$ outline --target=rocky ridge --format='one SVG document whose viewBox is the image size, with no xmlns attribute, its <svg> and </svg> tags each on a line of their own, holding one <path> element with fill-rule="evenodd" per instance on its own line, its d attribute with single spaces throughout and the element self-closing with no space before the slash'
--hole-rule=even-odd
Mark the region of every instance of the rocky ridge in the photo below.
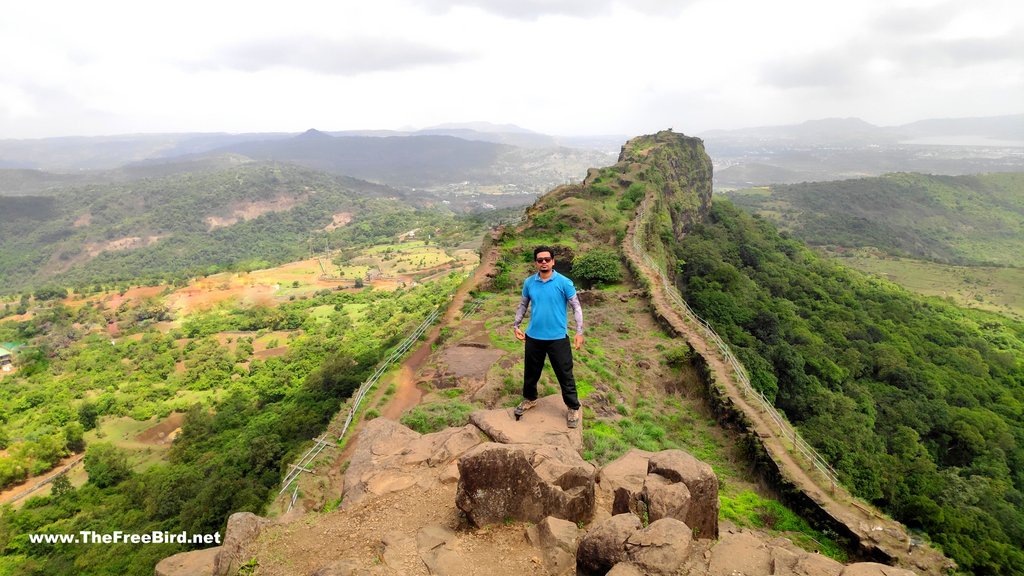
<svg viewBox="0 0 1024 576">
<path fill-rule="evenodd" d="M 718 523 L 717 479 L 708 465 L 677 449 L 653 453 L 635 450 L 599 469 L 578 456 L 583 441 L 579 429 L 566 430 L 560 396 L 545 397 L 517 423 L 508 408 L 475 412 L 470 425 L 422 435 L 392 421 L 380 418 L 366 423 L 346 473 L 343 505 L 334 512 L 272 521 L 242 512 L 230 518 L 224 546 L 168 557 L 157 566 L 156 575 L 235 574 L 245 565 L 255 574 L 344 575 L 435 574 L 442 575 L 563 574 L 686 574 L 692 576 L 781 575 L 824 576 L 906 576 L 914 573 L 878 564 L 860 563 L 847 566 L 799 548 L 787 540 Z"/>
</svg>

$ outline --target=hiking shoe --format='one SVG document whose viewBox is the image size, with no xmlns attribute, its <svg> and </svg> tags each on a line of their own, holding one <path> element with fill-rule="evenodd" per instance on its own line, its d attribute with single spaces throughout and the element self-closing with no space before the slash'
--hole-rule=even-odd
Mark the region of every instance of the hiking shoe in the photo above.
<svg viewBox="0 0 1024 576">
<path fill-rule="evenodd" d="M 578 428 L 581 417 L 580 409 L 568 409 L 567 416 L 567 424 L 568 428 Z"/>
<path fill-rule="evenodd" d="M 514 413 L 517 420 L 527 411 L 535 407 L 537 402 L 536 400 L 529 400 L 525 399 L 515 408 Z"/>
</svg>

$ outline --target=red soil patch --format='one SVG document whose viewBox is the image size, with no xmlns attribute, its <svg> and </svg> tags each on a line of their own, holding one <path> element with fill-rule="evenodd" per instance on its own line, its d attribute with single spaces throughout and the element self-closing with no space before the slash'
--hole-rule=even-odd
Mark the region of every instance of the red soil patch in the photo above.
<svg viewBox="0 0 1024 576">
<path fill-rule="evenodd" d="M 280 346 L 276 347 L 255 352 L 254 353 L 252 358 L 255 360 L 262 360 L 273 357 L 280 357 L 285 355 L 288 350 L 288 346 Z"/>
<path fill-rule="evenodd" d="M 221 332 L 214 335 L 218 341 L 219 345 L 228 349 L 233 354 L 237 351 L 238 341 L 243 338 L 256 338 L 256 332 L 232 331 L 228 332 Z"/>
<path fill-rule="evenodd" d="M 164 286 L 146 286 L 128 289 L 123 295 L 115 293 L 102 300 L 103 303 L 107 309 L 115 310 L 127 301 L 154 297 L 161 293 L 165 288 Z"/>
<path fill-rule="evenodd" d="M 326 231 L 332 231 L 349 223 L 352 219 L 352 213 L 348 212 L 341 212 L 343 213 L 334 214 L 332 218 L 332 223 L 328 225 L 323 229 Z"/>
<path fill-rule="evenodd" d="M 164 444 L 172 441 L 180 429 L 184 419 L 185 414 L 176 412 L 170 415 L 162 421 L 137 435 L 135 440 L 142 443 L 151 444 Z"/>
<path fill-rule="evenodd" d="M 289 210 L 295 206 L 299 198 L 305 198 L 305 196 L 295 197 L 284 195 L 280 195 L 270 200 L 266 200 L 238 203 L 232 207 L 230 216 L 225 217 L 209 216 L 205 220 L 211 230 L 221 227 L 233 225 L 240 220 L 248 221 L 264 214 Z"/>
<path fill-rule="evenodd" d="M 217 303 L 234 300 L 245 300 L 267 304 L 274 303 L 273 295 L 278 287 L 264 284 L 246 285 L 239 285 L 226 278 L 221 278 L 219 282 L 207 282 L 210 277 L 187 288 L 179 290 L 168 296 L 167 301 L 168 306 L 185 314 L 197 311 L 210 309 Z"/>
</svg>

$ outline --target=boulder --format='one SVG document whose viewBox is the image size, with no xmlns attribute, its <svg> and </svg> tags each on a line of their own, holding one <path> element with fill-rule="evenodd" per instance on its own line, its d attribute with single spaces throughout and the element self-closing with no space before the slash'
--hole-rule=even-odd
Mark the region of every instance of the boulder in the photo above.
<svg viewBox="0 0 1024 576">
<path fill-rule="evenodd" d="M 732 576 L 737 573 L 747 575 L 766 575 L 771 574 L 771 557 L 767 543 L 762 539 L 749 532 L 743 530 L 735 532 L 730 531 L 722 534 L 718 542 L 711 549 L 707 575 L 712 576 Z"/>
<path fill-rule="evenodd" d="M 492 441 L 507 444 L 536 444 L 564 446 L 578 451 L 582 451 L 582 426 L 574 429 L 566 428 L 566 408 L 559 394 L 539 398 L 535 407 L 525 413 L 519 421 L 515 419 L 512 408 L 476 411 L 470 414 L 470 421 L 488 436 Z"/>
<path fill-rule="evenodd" d="M 220 546 L 201 550 L 179 553 L 161 560 L 155 567 L 155 576 L 212 576 L 215 559 L 221 547 Z"/>
<path fill-rule="evenodd" d="M 781 576 L 792 574 L 795 567 L 800 558 L 805 552 L 795 552 L 783 547 L 774 547 L 770 549 L 771 575 Z"/>
<path fill-rule="evenodd" d="M 406 489 L 424 483 L 454 481 L 454 471 L 448 468 L 455 458 L 481 442 L 479 430 L 471 425 L 455 428 L 448 428 L 439 432 L 423 435 L 393 421 L 382 418 L 377 418 L 367 423 L 358 438 L 358 443 L 345 473 L 344 480 L 342 508 L 349 508 L 370 495 L 382 495 Z"/>
<path fill-rule="evenodd" d="M 571 574 L 575 564 L 575 555 L 580 535 L 580 531 L 575 523 L 549 516 L 527 529 L 527 536 L 531 544 L 541 550 L 543 562 L 548 572 L 555 575 Z"/>
<path fill-rule="evenodd" d="M 648 575 L 665 575 L 676 574 L 687 559 L 692 538 L 692 530 L 682 522 L 674 518 L 662 518 L 630 536 L 625 543 L 626 557 L 629 562 Z"/>
<path fill-rule="evenodd" d="M 248 512 L 237 512 L 229 516 L 222 545 L 215 558 L 213 568 L 213 575 L 218 576 L 234 575 L 240 567 L 250 559 L 248 548 L 264 528 L 274 523 L 273 521 Z"/>
<path fill-rule="evenodd" d="M 576 560 L 577 574 L 581 576 L 598 575 L 604 575 L 614 566 L 625 559 L 626 541 L 642 527 L 640 520 L 637 516 L 627 513 L 616 515 L 596 526 L 583 537 L 578 547 Z"/>
<path fill-rule="evenodd" d="M 592 516 L 595 498 L 595 467 L 582 459 L 576 451 L 562 446 L 512 445 L 485 443 L 472 449 L 458 459 L 459 475 L 455 505 L 465 513 L 472 524 L 479 526 L 511 520 L 538 522 L 549 515 L 574 522 L 585 522 Z"/>
<path fill-rule="evenodd" d="M 683 482 L 669 483 L 662 483 L 654 481 L 650 481 L 645 483 L 642 493 L 642 499 L 647 505 L 648 521 L 652 524 L 662 519 L 672 518 L 684 523 L 688 520 L 692 499 L 688 488 Z M 651 480 L 660 477 L 653 475 L 647 478 Z"/>
<path fill-rule="evenodd" d="M 383 418 L 376 418 L 366 423 L 357 439 L 357 444 L 345 473 L 343 485 L 343 508 L 351 507 L 376 490 L 387 489 L 387 484 L 394 485 L 395 471 L 385 464 L 388 460 L 394 461 L 401 459 L 402 452 L 407 449 L 408 445 L 419 438 L 420 434 L 391 420 Z"/>
<path fill-rule="evenodd" d="M 647 475 L 648 460 L 653 453 L 634 448 L 601 468 L 598 479 L 601 490 L 610 494 L 613 502 L 611 514 L 614 515 L 628 512 L 639 513 L 638 503 Z"/>
<path fill-rule="evenodd" d="M 611 494 L 612 514 L 631 512 L 642 516 L 646 513 L 648 521 L 652 523 L 663 518 L 674 518 L 683 522 L 692 528 L 695 537 L 709 539 L 718 538 L 718 480 L 710 466 L 680 450 L 668 450 L 656 453 L 633 449 L 601 469 L 599 481 L 602 494 Z"/>
<path fill-rule="evenodd" d="M 648 461 L 648 474 L 658 474 L 673 483 L 681 482 L 685 484 L 691 496 L 690 504 L 684 522 L 693 529 L 694 535 L 699 538 L 718 539 L 718 513 L 719 509 L 718 490 L 718 480 L 711 466 L 695 458 L 682 450 L 666 450 L 653 454 Z"/>
</svg>

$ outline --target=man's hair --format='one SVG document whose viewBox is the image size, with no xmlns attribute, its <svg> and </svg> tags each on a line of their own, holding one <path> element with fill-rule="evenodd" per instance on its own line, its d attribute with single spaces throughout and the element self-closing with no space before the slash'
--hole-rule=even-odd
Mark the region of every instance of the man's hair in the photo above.
<svg viewBox="0 0 1024 576">
<path fill-rule="evenodd" d="M 533 251 L 534 259 L 536 259 L 537 255 L 542 252 L 548 252 L 554 259 L 554 251 L 550 247 L 546 246 L 537 246 Z"/>
</svg>

